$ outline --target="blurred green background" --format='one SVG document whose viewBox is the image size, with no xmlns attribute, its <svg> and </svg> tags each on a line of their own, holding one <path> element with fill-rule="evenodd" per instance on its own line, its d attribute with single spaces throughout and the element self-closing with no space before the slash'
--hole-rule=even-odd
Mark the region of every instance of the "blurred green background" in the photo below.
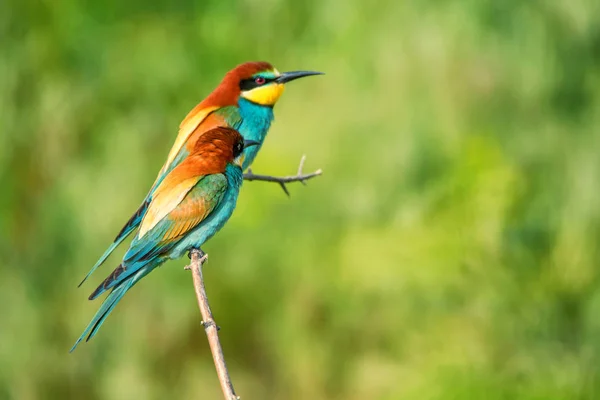
<svg viewBox="0 0 600 400">
<path fill-rule="evenodd" d="M 4 0 L 0 10 L 0 399 L 220 399 L 220 391 L 184 259 L 164 265 L 128 294 L 95 339 L 69 355 L 67 351 L 100 305 L 86 296 L 119 261 L 123 249 L 80 290 L 77 285 L 143 198 L 162 164 L 185 114 L 217 85 L 225 72 L 245 60 L 270 60 L 279 70 L 314 69 L 328 74 L 291 83 L 276 108 L 276 120 L 254 167 L 255 173 L 293 174 L 302 154 L 307 154 L 306 170 L 324 168 L 324 175 L 307 184 L 290 186 L 290 200 L 274 183 L 246 182 L 236 212 L 224 230 L 203 248 L 212 256 L 205 270 L 207 288 L 235 387 L 244 399 L 600 399 L 600 190 L 600 3 L 596 0 L 473 1 L 357 0 L 65 1 Z"/>
</svg>

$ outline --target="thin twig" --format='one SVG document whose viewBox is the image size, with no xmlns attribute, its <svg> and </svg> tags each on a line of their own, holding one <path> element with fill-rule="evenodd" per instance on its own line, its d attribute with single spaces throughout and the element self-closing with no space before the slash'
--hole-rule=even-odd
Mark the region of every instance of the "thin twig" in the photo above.
<svg viewBox="0 0 600 400">
<path fill-rule="evenodd" d="M 190 251 L 191 265 L 185 268 L 192 270 L 193 282 L 198 304 L 202 317 L 202 324 L 205 330 L 223 394 L 226 400 L 236 400 L 240 399 L 235 393 L 227 368 L 218 335 L 219 329 L 214 320 L 209 305 L 203 281 L 202 267 L 208 256 L 200 250 L 194 249 Z"/>
<path fill-rule="evenodd" d="M 296 182 L 300 182 L 306 186 L 306 180 L 313 178 L 322 174 L 322 170 L 320 169 L 312 173 L 307 174 L 303 174 L 303 168 L 306 157 L 307 156 L 303 155 L 300 162 L 297 174 L 292 176 L 278 177 L 271 176 L 267 175 L 258 175 L 253 173 L 251 169 L 248 169 L 244 176 L 244 180 L 251 181 L 262 181 L 279 183 L 284 192 L 290 197 L 290 194 L 285 185 L 287 183 Z"/>
</svg>

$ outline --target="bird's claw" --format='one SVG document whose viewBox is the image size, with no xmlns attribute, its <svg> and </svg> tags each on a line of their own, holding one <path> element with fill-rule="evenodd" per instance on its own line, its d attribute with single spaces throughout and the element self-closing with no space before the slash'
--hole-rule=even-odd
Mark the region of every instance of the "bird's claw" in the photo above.
<svg viewBox="0 0 600 400">
<path fill-rule="evenodd" d="M 206 254 L 202 249 L 198 248 L 192 248 L 188 253 L 188 258 L 191 259 L 193 254 L 196 253 L 198 254 L 200 258 L 202 258 L 207 255 Z"/>
<path fill-rule="evenodd" d="M 198 254 L 200 264 L 203 265 L 206 261 L 208 258 L 208 254 L 199 248 L 192 248 L 188 253 L 188 259 L 192 259 L 193 254 Z M 191 265 L 186 265 L 183 270 L 191 270 Z"/>
</svg>

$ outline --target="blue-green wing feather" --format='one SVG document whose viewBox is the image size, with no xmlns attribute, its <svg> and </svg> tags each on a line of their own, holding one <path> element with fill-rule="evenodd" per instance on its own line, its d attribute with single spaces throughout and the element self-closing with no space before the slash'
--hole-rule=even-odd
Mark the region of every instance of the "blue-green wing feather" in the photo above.
<svg viewBox="0 0 600 400">
<path fill-rule="evenodd" d="M 118 245 L 134 230 L 139 226 L 146 212 L 151 200 L 151 195 L 155 187 L 154 186 L 142 204 L 121 230 L 112 243 L 87 274 L 79 284 L 78 287 L 82 285 L 97 268 L 102 265 Z"/>
<path fill-rule="evenodd" d="M 120 270 L 116 277 L 110 276 L 91 294 L 90 299 L 94 299 L 108 290 L 118 285 L 149 263 L 157 259 L 162 259 L 161 264 L 166 259 L 169 252 L 179 241 L 183 237 L 202 222 L 220 203 L 227 188 L 227 180 L 223 174 L 212 174 L 202 178 L 187 194 L 176 209 L 165 217 L 142 237 L 136 236 L 133 240 L 123 259 L 123 263 L 115 271 Z M 194 205 L 201 204 L 207 205 L 205 210 L 201 216 L 202 210 L 193 209 Z M 184 207 L 191 207 L 188 213 L 180 211 Z"/>
<path fill-rule="evenodd" d="M 133 240 L 124 260 L 92 294 L 89 299 L 93 299 L 108 290 L 112 290 L 82 334 L 71 349 L 72 352 L 80 342 L 87 336 L 87 340 L 92 338 L 115 307 L 129 289 L 150 272 L 169 258 L 169 251 L 193 230 L 202 229 L 202 222 L 208 218 L 219 205 L 222 200 L 227 189 L 227 178 L 222 174 L 212 174 L 204 177 L 190 190 L 175 210 L 171 212 L 141 238 L 137 236 Z M 194 218 L 195 211 L 192 205 L 202 203 L 199 207 L 205 210 L 201 218 Z M 190 207 L 188 214 L 181 207 Z M 190 217 L 186 220 L 186 214 Z"/>
<path fill-rule="evenodd" d="M 152 196 L 156 189 L 168 174 L 177 166 L 189 155 L 189 152 L 184 145 L 174 160 L 167 169 L 160 174 L 141 205 L 132 216 L 117 235 L 113 242 L 98 260 L 95 264 L 79 284 L 78 286 L 82 285 L 96 269 L 102 265 L 111 254 L 122 242 L 126 238 L 139 226 L 152 200 Z"/>
</svg>

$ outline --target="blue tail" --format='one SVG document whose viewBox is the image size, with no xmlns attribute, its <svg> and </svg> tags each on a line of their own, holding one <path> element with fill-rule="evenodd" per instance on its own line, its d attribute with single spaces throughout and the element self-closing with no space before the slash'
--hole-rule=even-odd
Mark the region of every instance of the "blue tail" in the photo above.
<svg viewBox="0 0 600 400">
<path fill-rule="evenodd" d="M 138 227 L 146 212 L 150 201 L 150 196 L 142 203 L 142 204 L 134 214 L 128 221 L 119 233 L 113 242 L 96 263 L 84 278 L 79 284 L 78 287 L 80 287 L 99 266 L 102 265 L 114 250 L 130 233 Z"/>
<path fill-rule="evenodd" d="M 137 282 L 154 269 L 154 265 L 147 265 L 132 276 L 120 282 L 105 299 L 100 308 L 77 341 L 73 346 L 69 352 L 73 352 L 79 343 L 87 336 L 86 342 L 87 341 L 94 337 L 108 316 L 129 289 L 134 286 Z"/>
<path fill-rule="evenodd" d="M 150 260 L 144 260 L 136 262 L 123 262 L 112 271 L 109 275 L 92 293 L 88 298 L 89 300 L 93 300 L 109 290 L 117 287 L 139 272 L 147 268 L 153 269 L 155 267 L 163 263 L 165 259 L 155 257 Z"/>
</svg>

